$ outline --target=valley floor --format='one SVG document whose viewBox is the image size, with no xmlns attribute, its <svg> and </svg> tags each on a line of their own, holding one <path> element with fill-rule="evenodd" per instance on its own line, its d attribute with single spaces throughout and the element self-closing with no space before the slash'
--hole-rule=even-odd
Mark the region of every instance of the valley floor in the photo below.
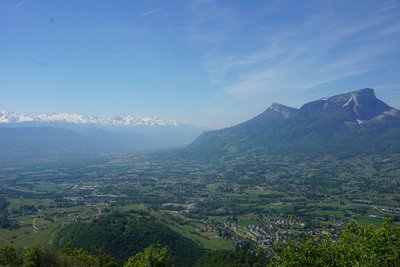
<svg viewBox="0 0 400 267">
<path fill-rule="evenodd" d="M 80 221 L 88 221 L 118 211 L 138 216 L 152 217 L 207 249 L 214 250 L 241 248 L 255 250 L 260 247 L 268 251 L 275 245 L 302 238 L 307 235 L 337 237 L 347 222 L 354 220 L 364 225 L 380 225 L 386 217 L 392 217 L 397 225 L 400 220 L 400 155 L 395 154 L 385 157 L 363 157 L 348 159 L 340 159 L 329 157 L 302 159 L 291 157 L 276 158 L 267 156 L 236 158 L 211 164 L 177 161 L 152 155 L 116 156 L 107 159 L 83 162 L 41 163 L 4 167 L 0 172 L 1 185 L 0 192 L 9 204 L 6 208 L 10 226 L 0 230 L 1 247 L 7 244 L 25 247 L 33 243 L 51 246 L 57 231 L 69 224 Z"/>
</svg>

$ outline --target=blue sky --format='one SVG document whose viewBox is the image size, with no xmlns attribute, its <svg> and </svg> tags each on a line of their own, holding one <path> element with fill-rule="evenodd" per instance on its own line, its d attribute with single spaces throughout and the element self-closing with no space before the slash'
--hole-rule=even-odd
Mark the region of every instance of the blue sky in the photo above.
<svg viewBox="0 0 400 267">
<path fill-rule="evenodd" d="M 150 115 L 217 128 L 232 125 L 253 117 L 264 110 L 274 101 L 299 108 L 302 103 L 323 97 L 369 87 L 375 88 L 378 97 L 396 108 L 400 108 L 400 1 L 333 1 L 323 0 L 295 1 L 217 1 L 209 0 L 195 1 L 67 0 L 1 0 L 0 5 L 0 109 L 35 115 L 42 113 L 67 112 L 105 117 L 126 114 L 141 116 Z"/>
</svg>

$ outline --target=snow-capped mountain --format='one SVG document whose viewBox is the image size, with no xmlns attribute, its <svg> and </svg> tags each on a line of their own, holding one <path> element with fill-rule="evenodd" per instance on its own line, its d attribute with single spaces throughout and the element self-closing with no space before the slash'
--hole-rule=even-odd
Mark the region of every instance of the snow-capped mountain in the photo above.
<svg viewBox="0 0 400 267">
<path fill-rule="evenodd" d="M 2 110 L 0 110 L 0 123 L 14 123 L 27 122 L 31 122 L 35 120 L 30 116 L 22 114 L 17 114 L 10 112 Z"/>
<path fill-rule="evenodd" d="M 125 115 L 112 118 L 100 118 L 92 116 L 88 116 L 77 114 L 64 113 L 46 114 L 42 114 L 37 116 L 33 116 L 22 114 L 17 114 L 12 112 L 4 111 L 0 111 L 0 123 L 25 123 L 29 122 L 44 123 L 67 123 L 71 124 L 107 126 L 180 126 L 181 124 L 174 120 L 165 120 L 157 117 L 151 116 L 144 117 L 140 118 L 135 116 L 129 115 Z"/>
<path fill-rule="evenodd" d="M 140 117 L 126 115 L 110 118 L 101 118 L 76 114 L 61 113 L 33 116 L 5 111 L 0 111 L 0 160 L 29 159 L 41 158 L 43 159 L 85 157 L 96 157 L 111 153 L 129 153 L 181 147 L 191 142 L 206 129 L 172 120 L 166 120 L 152 116 Z"/>
</svg>

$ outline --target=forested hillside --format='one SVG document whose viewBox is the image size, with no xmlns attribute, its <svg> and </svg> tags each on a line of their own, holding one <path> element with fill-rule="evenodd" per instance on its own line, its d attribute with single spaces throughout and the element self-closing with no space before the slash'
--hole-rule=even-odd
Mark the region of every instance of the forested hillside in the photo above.
<svg viewBox="0 0 400 267">
<path fill-rule="evenodd" d="M 70 244 L 75 247 L 84 249 L 94 253 L 100 249 L 116 258 L 120 263 L 124 262 L 131 256 L 141 251 L 145 248 L 151 245 L 157 244 L 168 247 L 171 261 L 175 266 L 190 266 L 196 261 L 198 257 L 204 253 L 204 249 L 192 241 L 184 237 L 162 224 L 155 222 L 154 219 L 149 219 L 141 217 L 135 217 L 127 215 L 118 214 L 97 219 L 90 222 L 80 222 L 72 224 L 60 231 L 55 242 L 56 247 L 61 248 L 66 244 Z"/>
</svg>

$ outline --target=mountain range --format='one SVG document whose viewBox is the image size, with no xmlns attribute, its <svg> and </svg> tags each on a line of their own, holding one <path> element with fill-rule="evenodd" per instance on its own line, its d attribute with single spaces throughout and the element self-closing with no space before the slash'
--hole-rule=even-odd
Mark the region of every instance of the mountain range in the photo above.
<svg viewBox="0 0 400 267">
<path fill-rule="evenodd" d="M 61 113 L 33 116 L 5 111 L 0 111 L 0 160 L 9 159 L 49 158 L 60 158 L 82 156 L 93 156 L 111 153 L 121 153 L 143 151 L 181 147 L 190 143 L 205 129 L 173 120 L 165 120 L 152 116 L 140 118 L 135 116 L 127 115 L 111 118 L 101 118 L 76 114 Z"/>
<path fill-rule="evenodd" d="M 66 123 L 84 125 L 111 126 L 172 126 L 179 126 L 183 123 L 179 123 L 175 120 L 165 120 L 152 116 L 145 117 L 141 118 L 135 116 L 127 115 L 120 116 L 112 118 L 100 118 L 92 116 L 88 116 L 76 114 L 64 113 L 46 114 L 42 114 L 37 116 L 33 116 L 22 114 L 18 114 L 2 110 L 0 113 L 0 123 L 7 123 L 11 124 L 15 123 L 19 124 L 38 123 Z"/>
<path fill-rule="evenodd" d="M 317 100 L 305 104 L 298 109 L 274 103 L 261 114 L 243 123 L 224 129 L 205 132 L 185 149 L 186 156 L 190 157 L 214 159 L 218 157 L 249 153 L 286 154 L 316 155 L 327 154 L 335 154 L 341 156 L 350 156 L 362 153 L 375 153 L 400 152 L 400 111 L 377 99 L 373 89 L 367 88 L 356 91 Z"/>
</svg>

